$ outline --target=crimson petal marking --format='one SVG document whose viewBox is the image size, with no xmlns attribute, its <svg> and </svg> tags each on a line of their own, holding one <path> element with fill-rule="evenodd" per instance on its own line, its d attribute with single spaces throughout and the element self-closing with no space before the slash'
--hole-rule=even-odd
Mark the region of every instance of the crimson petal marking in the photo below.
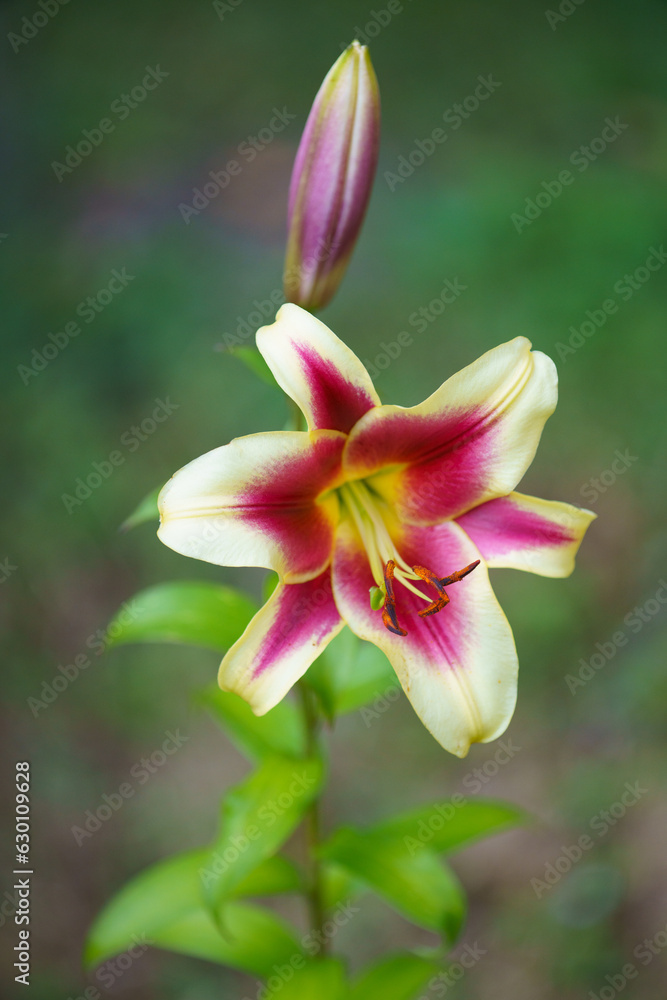
<svg viewBox="0 0 667 1000">
<path fill-rule="evenodd" d="M 380 402 L 367 371 L 353 352 L 320 321 L 298 306 L 288 303 L 279 310 L 274 324 L 258 330 L 256 337 L 258 347 L 281 387 L 299 406 L 306 417 L 310 429 L 323 428 L 348 433 L 361 417 Z"/>
<path fill-rule="evenodd" d="M 342 450 L 345 436 L 329 430 L 309 433 L 279 432 L 251 435 L 240 438 L 195 460 L 178 472 L 163 489 L 159 499 L 161 518 L 160 539 L 179 553 L 221 565 L 236 566 L 260 566 L 276 570 L 288 583 L 298 583 L 318 575 L 330 562 L 339 502 L 333 490 L 340 483 Z"/>
<path fill-rule="evenodd" d="M 550 577 L 565 577 L 573 571 L 575 557 L 586 530 L 596 515 L 589 511 L 564 503 L 544 500 L 514 492 L 508 496 L 491 500 L 476 507 L 458 518 L 457 522 L 475 543 L 489 566 L 517 568 Z"/>
<path fill-rule="evenodd" d="M 407 695 L 419 717 L 442 746 L 458 756 L 465 756 L 472 742 L 487 742 L 501 735 L 510 721 L 515 705 L 518 664 L 511 629 L 493 593 L 484 564 L 447 591 L 451 601 L 438 614 L 420 619 L 423 603 L 403 586 L 395 585 L 397 612 L 408 635 L 394 636 L 383 626 L 380 614 L 369 607 L 368 590 L 374 583 L 361 541 L 350 521 L 344 521 L 337 530 L 333 567 L 334 596 L 341 615 L 356 634 L 380 647 L 390 660 Z M 403 558 L 410 564 L 419 565 L 426 561 L 444 575 L 479 559 L 479 552 L 461 529 L 453 522 L 431 527 L 404 527 L 400 538 L 393 539 Z"/>
<path fill-rule="evenodd" d="M 448 380 L 428 399 L 415 407 L 381 406 L 366 414 L 352 432 L 344 452 L 344 467 L 348 477 L 371 477 L 371 484 L 390 502 L 396 505 L 399 518 L 413 524 L 432 524 L 458 515 L 486 500 L 509 493 L 521 479 L 534 456 L 545 421 L 555 408 L 557 397 L 557 378 L 554 363 L 540 352 L 530 352 L 530 342 L 520 337 L 491 351 Z"/>
<path fill-rule="evenodd" d="M 234 691 L 249 702 L 255 714 L 262 715 L 276 705 L 341 629 L 343 622 L 333 600 L 330 569 L 319 576 L 302 584 L 279 584 L 269 600 L 254 617 L 241 637 L 227 653 L 220 667 L 219 682 L 223 690 Z"/>
</svg>

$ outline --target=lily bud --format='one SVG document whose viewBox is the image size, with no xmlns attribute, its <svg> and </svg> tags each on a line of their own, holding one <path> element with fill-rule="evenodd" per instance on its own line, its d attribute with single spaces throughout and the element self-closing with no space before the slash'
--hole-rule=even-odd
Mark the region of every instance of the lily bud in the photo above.
<svg viewBox="0 0 667 1000">
<path fill-rule="evenodd" d="M 380 103 L 378 86 L 367 48 L 355 41 L 342 53 L 325 78 L 312 106 L 297 153 L 290 185 L 288 215 L 288 238 L 284 279 L 285 293 L 288 300 L 312 311 L 322 307 L 331 299 L 341 281 L 356 241 L 367 207 L 378 159 L 380 122 Z"/>
</svg>

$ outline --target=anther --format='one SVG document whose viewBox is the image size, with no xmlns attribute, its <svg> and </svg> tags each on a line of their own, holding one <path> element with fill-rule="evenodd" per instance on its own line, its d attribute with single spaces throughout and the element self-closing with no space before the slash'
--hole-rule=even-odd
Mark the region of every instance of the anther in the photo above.
<svg viewBox="0 0 667 1000">
<path fill-rule="evenodd" d="M 451 575 L 440 579 L 434 572 L 423 566 L 413 566 L 413 572 L 419 577 L 434 587 L 438 594 L 438 598 L 418 613 L 420 617 L 427 617 L 440 611 L 449 603 L 450 599 L 445 590 L 445 586 L 460 581 L 479 565 L 479 559 Z"/>
<path fill-rule="evenodd" d="M 393 586 L 393 580 L 395 568 L 395 564 L 394 560 L 389 560 L 384 568 L 384 580 L 386 596 L 382 610 L 382 620 L 385 627 L 391 632 L 397 635 L 402 636 L 407 635 L 407 631 L 400 627 L 397 619 L 396 604 Z"/>
</svg>

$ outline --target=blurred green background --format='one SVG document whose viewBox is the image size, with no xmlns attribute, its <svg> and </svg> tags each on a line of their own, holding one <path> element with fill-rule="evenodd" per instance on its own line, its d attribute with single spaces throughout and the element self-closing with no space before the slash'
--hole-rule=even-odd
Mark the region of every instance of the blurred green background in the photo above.
<svg viewBox="0 0 667 1000">
<path fill-rule="evenodd" d="M 98 908 L 130 875 L 159 857 L 211 838 L 221 792 L 243 774 L 246 766 L 212 722 L 193 707 L 193 693 L 216 674 L 216 655 L 175 647 L 129 647 L 98 657 L 99 635 L 119 605 L 140 588 L 164 579 L 217 579 L 259 591 L 262 572 L 218 569 L 187 560 L 159 545 L 150 524 L 120 535 L 117 528 L 141 497 L 192 458 L 240 434 L 283 426 L 286 403 L 218 345 L 281 287 L 286 191 L 299 135 L 320 80 L 354 35 L 369 41 L 384 100 L 381 163 L 369 214 L 347 278 L 323 319 L 372 365 L 402 330 L 415 339 L 376 379 L 382 399 L 411 405 L 485 350 L 522 333 L 559 364 L 561 399 L 523 486 L 526 493 L 582 504 L 598 512 L 571 578 L 566 582 L 495 570 L 494 585 L 515 631 L 522 669 L 518 709 L 506 738 L 520 748 L 505 765 L 494 764 L 495 745 L 474 748 L 465 762 L 446 755 L 426 733 L 402 697 L 370 721 L 359 713 L 343 718 L 332 738 L 333 778 L 326 804 L 327 821 L 375 819 L 409 804 L 467 789 L 522 804 L 536 817 L 532 827 L 486 841 L 454 862 L 472 898 L 466 940 L 487 953 L 448 993 L 460 999 L 568 1000 L 599 992 L 627 961 L 640 968 L 631 993 L 639 1000 L 660 996 L 667 956 L 656 954 L 645 967 L 632 952 L 667 926 L 665 607 L 656 596 L 667 573 L 665 333 L 667 267 L 640 270 L 667 234 L 667 8 L 657 1 L 560 3 L 548 12 L 541 4 L 410 0 L 390 8 L 345 0 L 333 5 L 247 0 L 223 5 L 162 2 L 95 4 L 74 0 L 37 29 L 24 24 L 43 8 L 26 2 L 2 5 L 5 54 L 2 255 L 4 267 L 6 502 L 2 611 L 9 638 L 1 734 L 9 782 L 14 759 L 30 758 L 34 772 L 34 991 L 41 999 L 79 997 L 88 982 L 79 962 L 83 936 Z M 151 950 L 102 995 L 190 1000 L 256 995 L 252 981 L 208 964 Z M 334 944 L 357 965 L 390 947 L 431 941 L 381 905 L 368 901 Z M 95 835 L 78 847 L 71 829 L 126 779 L 130 769 L 177 728 L 190 739 Z M 531 884 L 622 795 L 626 781 L 647 789 L 571 871 L 538 898 Z M 268 124 L 277 108 L 295 117 L 186 225 L 179 208 Z M 87 324 L 76 308 L 124 268 L 133 280 Z M 449 135 L 401 184 L 385 177 L 439 126 Z M 490 74 L 501 85 L 454 129 L 442 117 Z M 51 705 L 30 710 L 59 671 L 83 652 L 91 662 Z M 117 449 L 124 460 L 82 503 L 62 499 Z M 68 173 L 52 166 L 106 117 L 114 126 Z M 122 116 L 116 103 L 157 66 L 168 75 Z M 44 346 L 77 317 L 82 331 L 37 371 Z M 170 400 L 174 412 L 141 439 L 132 429 L 151 417 L 157 400 Z M 436 317 L 428 305 L 456 278 L 466 289 Z M 14 928 L 4 907 L 3 962 L 10 985 Z M 608 117 L 626 126 L 604 151 L 597 142 Z M 598 652 L 591 680 L 571 690 L 567 682 Z M 541 191 L 539 215 L 527 225 L 512 222 Z M 574 180 L 555 198 L 553 181 L 567 168 Z M 409 320 L 421 307 L 430 310 L 427 324 Z M 607 317 L 598 310 L 610 298 L 618 309 Z"/>
</svg>

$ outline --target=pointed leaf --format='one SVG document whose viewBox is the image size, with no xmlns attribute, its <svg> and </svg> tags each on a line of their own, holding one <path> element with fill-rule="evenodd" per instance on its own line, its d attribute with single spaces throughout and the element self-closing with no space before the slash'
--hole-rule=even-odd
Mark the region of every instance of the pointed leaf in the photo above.
<svg viewBox="0 0 667 1000">
<path fill-rule="evenodd" d="M 439 971 L 440 967 L 437 962 L 411 953 L 396 954 L 384 959 L 361 974 L 352 987 L 349 1000 L 414 1000 L 430 978 Z"/>
<path fill-rule="evenodd" d="M 221 827 L 208 859 L 200 871 L 205 899 L 217 919 L 221 904 L 237 885 L 263 860 L 276 853 L 298 824 L 311 801 L 318 792 L 323 779 L 323 766 L 320 760 L 297 760 L 276 756 L 265 759 L 257 770 L 239 785 L 229 791 L 223 800 Z"/>
<path fill-rule="evenodd" d="M 234 357 L 238 358 L 244 365 L 264 382 L 269 385 L 275 388 L 279 388 L 274 376 L 271 370 L 261 354 L 256 348 L 239 346 L 229 348 L 229 353 Z"/>
<path fill-rule="evenodd" d="M 348 992 L 344 968 L 341 962 L 335 959 L 325 959 L 317 961 L 312 961 L 296 971 L 293 976 L 282 981 L 278 987 L 266 993 L 266 1000 L 277 998 L 281 1000 L 348 1000 Z"/>
<path fill-rule="evenodd" d="M 109 647 L 136 642 L 160 642 L 188 644 L 210 648 L 221 652 L 229 648 L 240 636 L 257 610 L 253 601 L 241 592 L 229 587 L 202 581 L 180 581 L 156 585 L 140 592 L 124 605 L 108 627 L 107 634 Z"/>
<path fill-rule="evenodd" d="M 86 945 L 84 959 L 87 965 L 97 964 L 126 950 L 143 937 L 155 942 L 162 929 L 175 927 L 183 920 L 206 911 L 204 903 L 200 872 L 210 857 L 210 848 L 204 848 L 179 854 L 156 863 L 133 878 L 108 902 L 91 927 Z M 263 895 L 292 891 L 300 887 L 300 876 L 293 863 L 281 857 L 273 857 L 263 862 L 237 884 L 234 896 Z"/>
<path fill-rule="evenodd" d="M 443 933 L 451 944 L 460 932 L 465 913 L 465 896 L 456 876 L 433 852 L 425 847 L 411 854 L 401 839 L 391 838 L 366 831 L 358 831 L 351 828 L 340 828 L 322 848 L 322 856 L 344 867 L 380 895 L 398 911 L 420 926 Z"/>
<path fill-rule="evenodd" d="M 343 905 L 367 891 L 367 885 L 354 876 L 348 869 L 333 862 L 324 861 L 321 867 L 322 893 L 324 908 L 326 912 L 332 911 L 338 906 Z"/>
<path fill-rule="evenodd" d="M 124 951 L 133 944 L 135 937 L 146 935 L 151 941 L 159 930 L 192 912 L 204 908 L 198 872 L 210 852 L 206 848 L 180 854 L 157 863 L 133 878 L 108 902 L 91 927 L 87 940 L 84 957 L 86 964 L 98 964 L 111 956 Z"/>
<path fill-rule="evenodd" d="M 295 957 L 301 955 L 301 949 L 288 925 L 271 912 L 254 904 L 228 902 L 225 909 L 226 926 L 229 930 L 225 937 L 221 936 L 211 916 L 202 910 L 190 914 L 156 932 L 151 942 L 156 946 L 184 954 L 216 962 L 263 977 L 269 977 L 274 972 L 274 965 L 293 962 Z"/>
<path fill-rule="evenodd" d="M 293 700 L 285 698 L 266 714 L 258 717 L 241 697 L 232 692 L 224 692 L 214 685 L 202 692 L 199 698 L 227 733 L 238 748 L 253 760 L 259 760 L 268 754 L 277 753 L 285 756 L 304 757 L 306 739 L 301 713 Z"/>
<path fill-rule="evenodd" d="M 145 496 L 133 511 L 120 526 L 119 530 L 125 532 L 143 523 L 159 520 L 159 514 L 157 500 L 162 487 L 158 487 Z"/>
<path fill-rule="evenodd" d="M 526 814 L 515 806 L 490 800 L 467 800 L 460 796 L 454 799 L 414 809 L 373 826 L 372 831 L 378 835 L 393 838 L 402 838 L 406 846 L 413 851 L 424 845 L 435 851 L 452 852 L 459 850 L 484 837 L 510 828 L 526 821 Z"/>
<path fill-rule="evenodd" d="M 275 855 L 263 861 L 238 883 L 232 891 L 234 898 L 241 898 L 253 896 L 264 896 L 303 891 L 303 878 L 297 866 L 290 860 L 280 855 Z M 210 856 L 210 852 L 206 851 L 206 860 Z"/>
</svg>

